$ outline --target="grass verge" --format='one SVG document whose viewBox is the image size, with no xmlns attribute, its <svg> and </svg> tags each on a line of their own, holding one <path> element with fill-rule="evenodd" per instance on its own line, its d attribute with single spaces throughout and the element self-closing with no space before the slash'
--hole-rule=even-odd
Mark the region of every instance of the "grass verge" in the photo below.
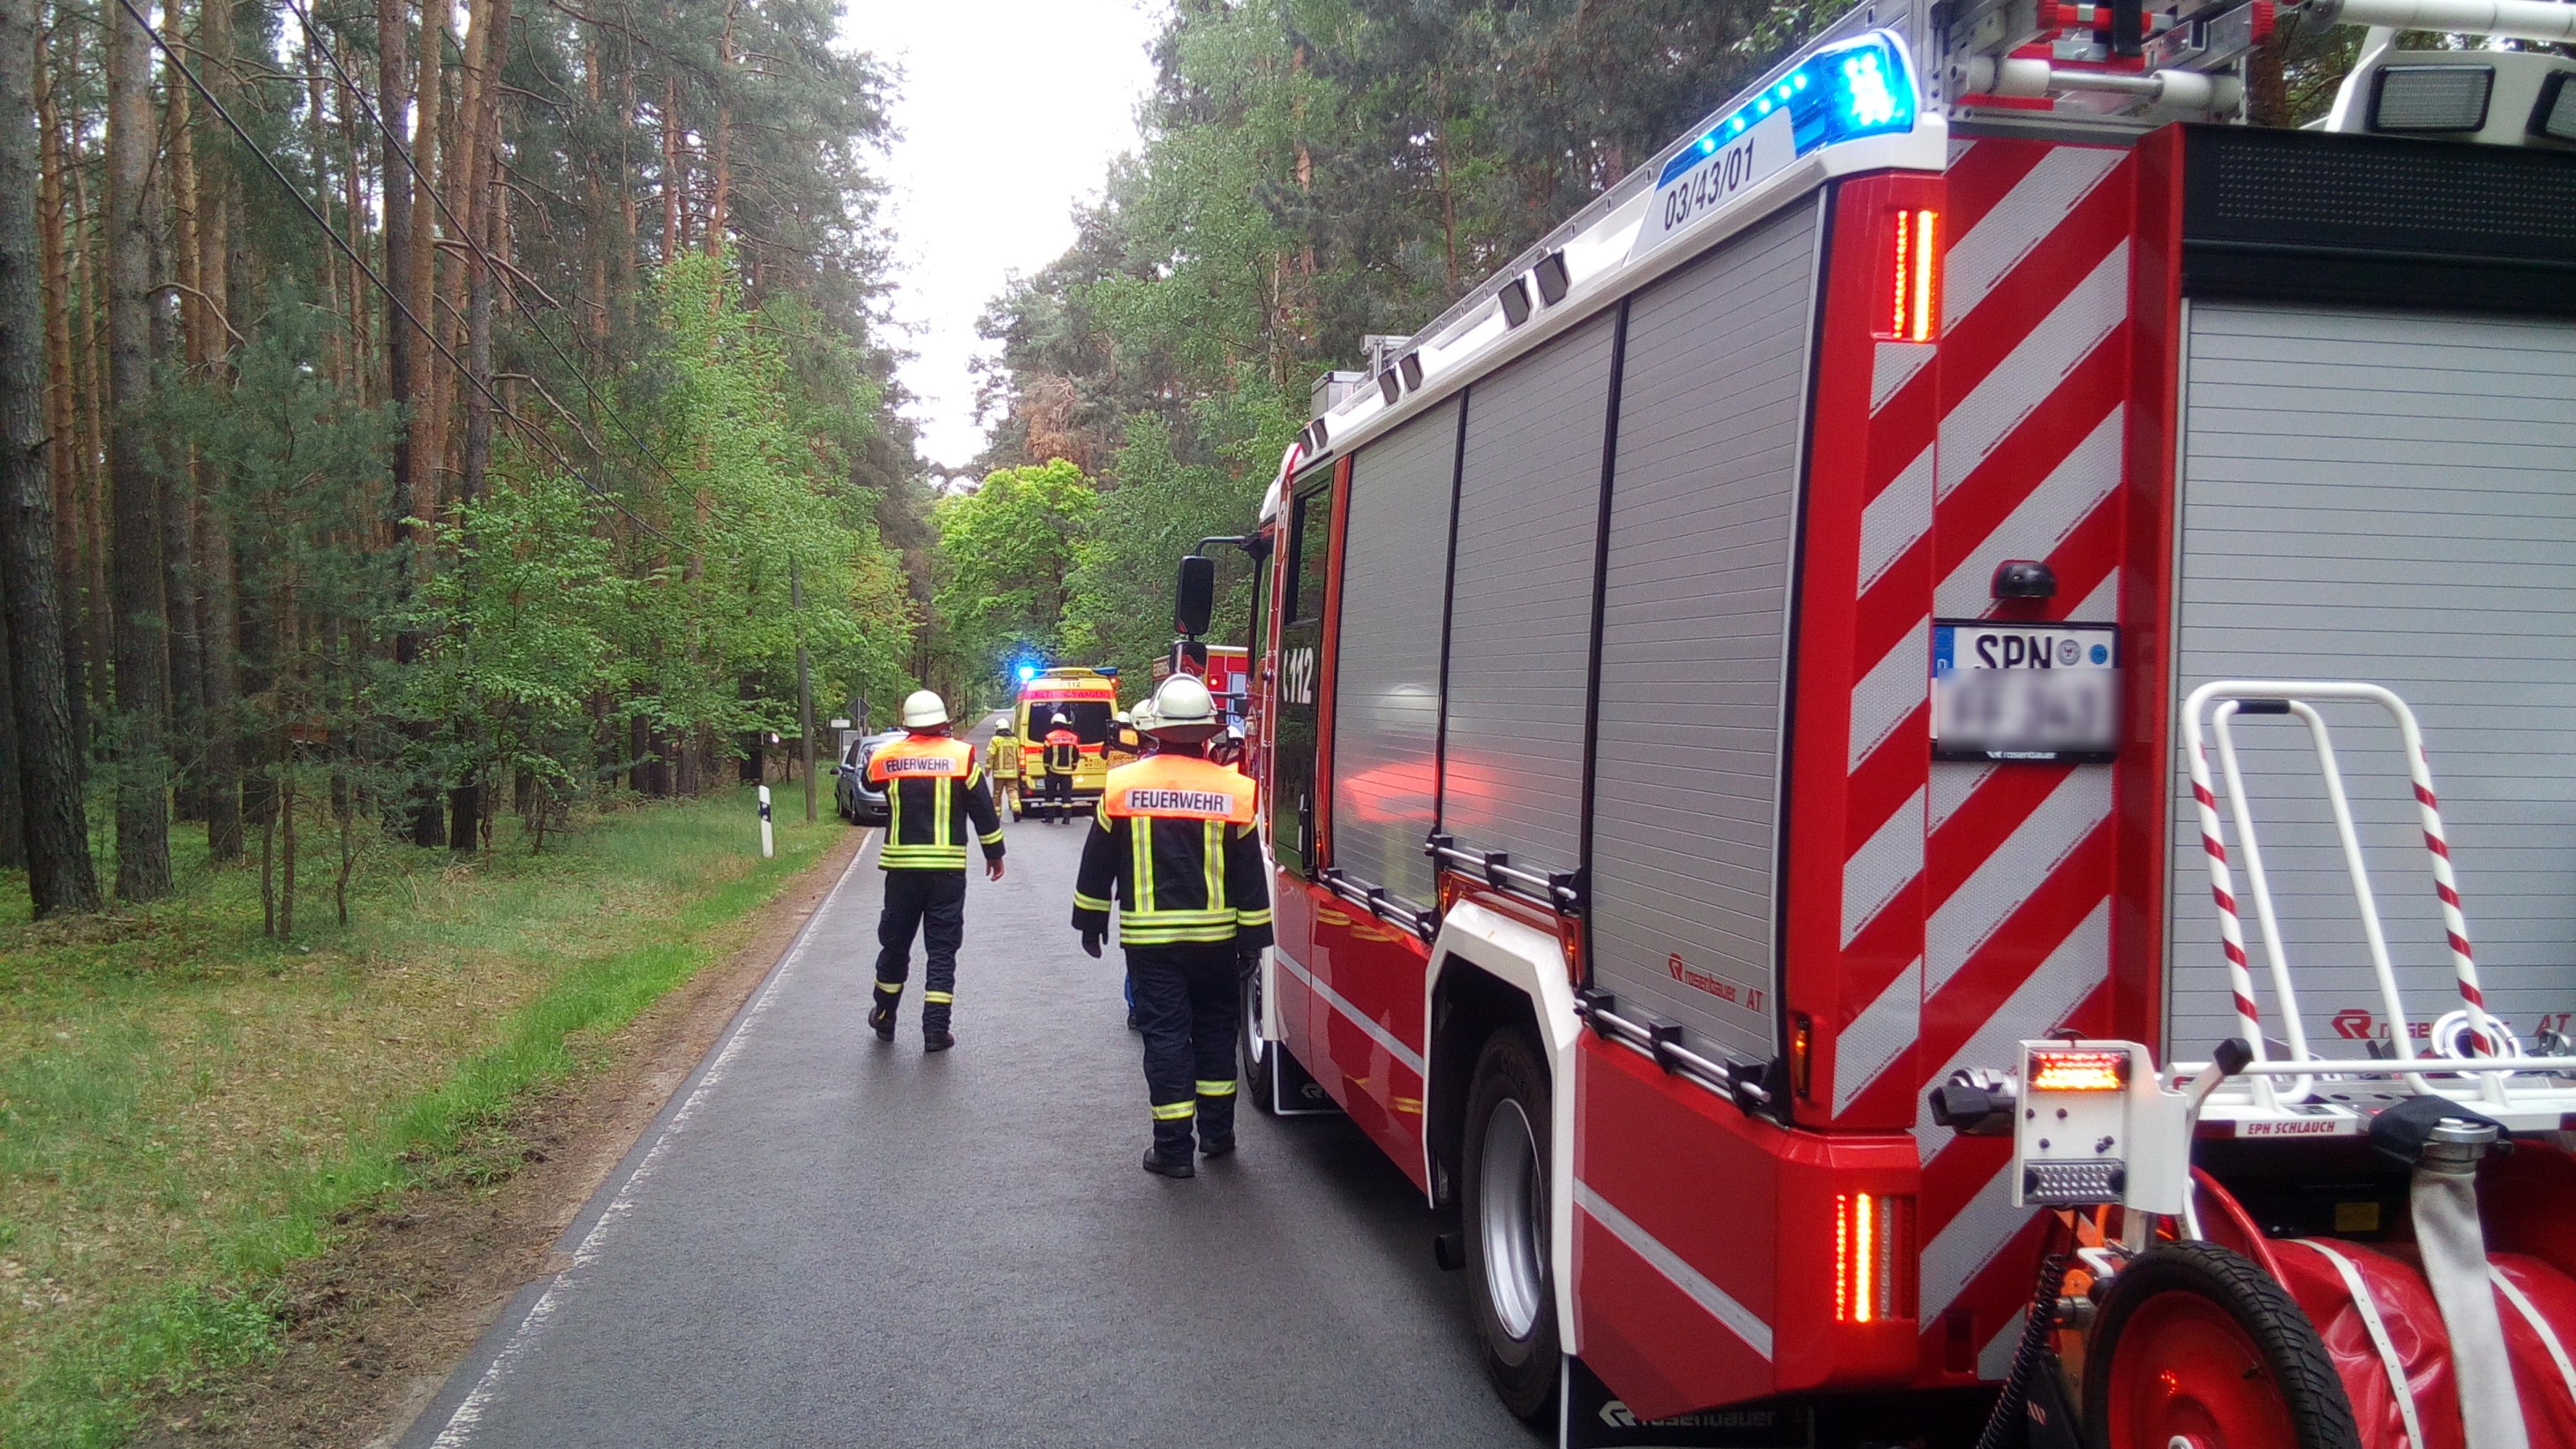
<svg viewBox="0 0 2576 1449">
<path fill-rule="evenodd" d="M 352 921 L 281 944 L 263 939 L 257 872 L 187 863 L 178 895 L 148 908 L 68 924 L 0 920 L 0 1365 L 0 1445 L 115 1446 L 131 1435 L 151 1399 L 271 1351 L 280 1330 L 270 1291 L 281 1268 L 328 1249 L 342 1225 L 383 1196 L 436 1176 L 478 1172 L 473 1146 L 530 1091 L 598 1060 L 611 1033 L 731 946 L 741 922 L 847 831 L 839 822 L 780 823 L 777 859 L 758 861 L 747 792 L 611 815 L 535 857 L 507 848 L 458 863 L 445 854 L 372 843 L 353 892 Z M 328 874 L 317 865 L 311 900 L 327 899 Z"/>
</svg>

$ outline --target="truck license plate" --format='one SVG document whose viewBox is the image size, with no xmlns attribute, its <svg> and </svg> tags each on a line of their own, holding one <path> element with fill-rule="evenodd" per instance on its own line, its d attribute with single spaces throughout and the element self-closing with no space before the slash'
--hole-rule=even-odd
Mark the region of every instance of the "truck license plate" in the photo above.
<svg viewBox="0 0 2576 1449">
<path fill-rule="evenodd" d="M 1979 621 L 1935 621 L 1932 657 L 1933 746 L 1935 759 L 2050 762 L 2097 762 L 2112 759 L 2118 736 L 2118 643 L 2116 626 L 2100 624 L 2034 624 Z"/>
</svg>

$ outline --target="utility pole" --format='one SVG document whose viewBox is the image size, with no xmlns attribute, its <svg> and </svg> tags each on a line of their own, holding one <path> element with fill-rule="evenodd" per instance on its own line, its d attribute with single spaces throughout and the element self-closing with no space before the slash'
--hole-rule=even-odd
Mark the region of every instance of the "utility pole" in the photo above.
<svg viewBox="0 0 2576 1449">
<path fill-rule="evenodd" d="M 800 765 L 804 783 L 805 820 L 810 825 L 818 819 L 815 768 L 815 723 L 812 705 L 809 661 L 803 617 L 804 605 L 800 562 L 790 557 L 791 608 L 794 615 L 797 642 L 796 653 L 799 699 Z"/>
</svg>

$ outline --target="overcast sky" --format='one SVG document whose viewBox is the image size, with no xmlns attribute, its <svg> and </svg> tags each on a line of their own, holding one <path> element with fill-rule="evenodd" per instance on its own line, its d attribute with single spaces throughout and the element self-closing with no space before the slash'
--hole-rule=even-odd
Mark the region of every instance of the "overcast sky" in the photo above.
<svg viewBox="0 0 2576 1449">
<path fill-rule="evenodd" d="M 1134 108 L 1152 78 L 1146 50 L 1164 7 L 1159 0 L 847 0 L 844 39 L 902 67 L 901 95 L 893 118 L 904 134 L 892 152 L 890 170 L 900 272 L 895 315 L 915 329 L 902 379 L 917 398 L 910 411 L 921 425 L 921 452 L 932 462 L 960 466 L 981 449 L 969 363 L 981 347 L 974 321 L 1011 272 L 1033 273 L 1062 252 L 1075 238 L 1069 214 L 1076 200 L 1099 191 L 1111 159 L 1135 147 Z"/>
</svg>

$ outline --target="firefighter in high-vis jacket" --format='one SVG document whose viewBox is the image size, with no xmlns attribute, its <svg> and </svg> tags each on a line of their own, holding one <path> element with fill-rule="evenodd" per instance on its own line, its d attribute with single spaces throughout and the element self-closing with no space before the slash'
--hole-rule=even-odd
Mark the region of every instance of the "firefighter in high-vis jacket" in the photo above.
<svg viewBox="0 0 2576 1449">
<path fill-rule="evenodd" d="M 1163 682 L 1141 727 L 1154 742 L 1154 754 L 1110 772 L 1079 867 L 1072 921 L 1088 954 L 1099 957 L 1114 903 L 1144 1042 L 1144 1067 L 1153 1121 L 1153 1144 L 1143 1156 L 1144 1170 L 1168 1177 L 1193 1177 L 1192 1149 L 1215 1158 L 1233 1151 L 1240 963 L 1256 959 L 1272 938 L 1272 919 L 1258 832 L 1254 781 L 1205 757 L 1205 742 L 1223 729 L 1209 693 L 1197 678 L 1181 674 Z"/>
<path fill-rule="evenodd" d="M 876 751 L 868 765 L 870 782 L 883 785 L 890 814 L 880 858 L 884 886 L 874 995 L 868 1023 L 881 1041 L 893 1041 L 897 1009 L 908 977 L 913 937 L 918 929 L 924 941 L 926 964 L 921 1018 L 925 1051 L 944 1051 L 954 1045 L 951 1018 L 958 951 L 963 937 L 967 843 L 970 827 L 983 852 L 988 879 L 1000 880 L 1005 872 L 1002 828 L 973 746 L 951 737 L 948 709 L 938 694 L 924 689 L 907 696 L 899 718 L 908 736 Z"/>
<path fill-rule="evenodd" d="M 1043 762 L 1045 791 L 1050 825 L 1062 821 L 1071 811 L 1073 782 L 1080 763 L 1080 740 L 1067 715 L 1056 713 L 1043 740 Z"/>
</svg>

